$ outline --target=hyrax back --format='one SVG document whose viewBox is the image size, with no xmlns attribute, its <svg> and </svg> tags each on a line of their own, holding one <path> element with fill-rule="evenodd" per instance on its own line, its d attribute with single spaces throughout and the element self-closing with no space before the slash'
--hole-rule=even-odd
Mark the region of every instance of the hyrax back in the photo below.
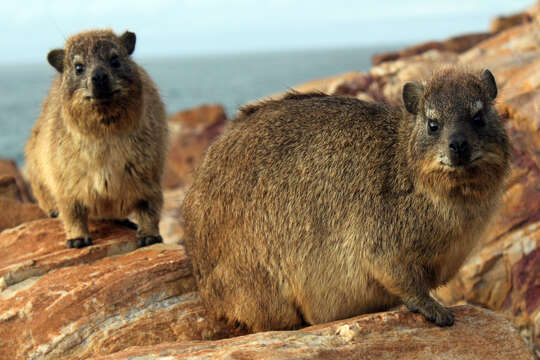
<svg viewBox="0 0 540 360">
<path fill-rule="evenodd" d="M 138 226 L 139 246 L 161 241 L 158 225 L 163 200 L 161 182 L 167 143 L 167 126 L 164 106 L 154 84 L 146 72 L 131 59 L 135 44 L 135 34 L 127 32 L 118 37 L 110 30 L 97 30 L 80 33 L 68 39 L 65 48 L 53 50 L 48 54 L 48 61 L 59 73 L 43 105 L 41 113 L 26 147 L 26 158 L 32 188 L 41 208 L 51 215 L 59 214 L 64 224 L 69 247 L 81 247 L 92 244 L 87 224 L 88 219 L 123 219 L 133 212 Z"/>
<path fill-rule="evenodd" d="M 503 180 L 508 168 L 509 146 L 503 127 L 492 106 L 496 93 L 495 81 L 488 70 L 478 75 L 449 68 L 436 75 L 425 86 L 411 82 L 404 87 L 404 98 L 409 114 L 382 104 L 373 104 L 346 97 L 290 94 L 283 99 L 245 108 L 222 136 L 209 149 L 183 204 L 186 227 L 186 241 L 202 296 L 207 306 L 217 317 L 244 324 L 254 331 L 289 328 L 332 321 L 363 313 L 384 310 L 401 303 L 441 326 L 453 324 L 453 314 L 430 297 L 429 291 L 448 281 L 456 272 L 488 221 L 501 195 Z"/>
</svg>

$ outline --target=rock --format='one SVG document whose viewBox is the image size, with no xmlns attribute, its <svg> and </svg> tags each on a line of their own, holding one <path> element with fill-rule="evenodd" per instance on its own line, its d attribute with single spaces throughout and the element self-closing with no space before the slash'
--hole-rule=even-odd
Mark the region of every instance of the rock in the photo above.
<svg viewBox="0 0 540 360">
<path fill-rule="evenodd" d="M 371 75 L 379 78 L 379 82 L 383 96 L 386 102 L 398 106 L 402 106 L 402 88 L 404 83 L 408 81 L 416 81 L 429 78 L 435 69 L 445 66 L 454 65 L 458 62 L 458 55 L 450 52 L 440 52 L 435 50 L 431 50 L 421 54 L 413 56 L 404 60 L 400 60 L 393 62 L 385 62 L 373 67 L 370 71 Z"/>
<path fill-rule="evenodd" d="M 32 201 L 32 196 L 30 195 L 29 188 L 26 184 L 14 161 L 4 159 L 0 159 L 0 197 L 5 197 L 18 200 L 22 202 L 28 202 Z"/>
<path fill-rule="evenodd" d="M 159 244 L 137 250 L 134 231 L 107 222 L 91 223 L 91 231 L 95 245 L 84 249 L 69 249 L 65 247 L 64 233 L 58 220 L 47 219 L 28 223 L 0 234 L 0 359 L 84 359 L 100 354 L 107 354 L 137 345 L 150 345 L 166 342 L 196 339 L 215 339 L 239 333 L 207 320 L 206 313 L 199 300 L 194 279 L 191 275 L 189 262 L 182 246 Z"/>
<path fill-rule="evenodd" d="M 374 55 L 372 58 L 373 65 L 378 65 L 384 62 L 407 58 L 415 55 L 419 55 L 431 50 L 435 50 L 441 52 L 452 52 L 458 54 L 467 50 L 492 36 L 492 33 L 476 33 L 453 37 L 445 41 L 440 42 L 434 41 L 424 43 L 403 49 L 397 52 L 392 52 Z"/>
<path fill-rule="evenodd" d="M 0 209 L 2 209 L 2 216 L 0 216 L 0 233 L 5 230 L 15 227 L 25 222 L 47 217 L 37 205 L 28 203 L 23 203 L 17 200 L 0 196 Z"/>
<path fill-rule="evenodd" d="M 160 222 L 160 233 L 163 237 L 164 243 L 171 244 L 183 244 L 184 229 L 183 219 L 181 211 L 181 205 L 185 195 L 186 187 L 180 187 L 175 189 L 169 189 L 164 191 L 164 205 Z"/>
<path fill-rule="evenodd" d="M 504 318 L 492 312 L 471 306 L 453 308 L 456 315 L 456 324 L 449 328 L 440 328 L 426 322 L 421 315 L 400 311 L 372 314 L 327 324 L 305 328 L 298 331 L 282 331 L 262 333 L 218 341 L 197 341 L 163 344 L 151 347 L 136 347 L 113 354 L 95 358 L 101 360 L 142 359 L 245 359 L 364 359 L 368 360 L 385 359 L 533 359 L 519 335 Z"/>
<path fill-rule="evenodd" d="M 348 82 L 357 84 L 361 88 L 365 88 L 370 81 L 365 78 L 365 74 L 357 72 L 351 72 L 342 74 L 325 78 L 313 80 L 306 83 L 300 84 L 295 86 L 290 90 L 302 93 L 315 92 L 320 92 L 328 94 L 333 93 L 338 86 L 343 83 L 348 83 Z M 278 94 L 268 97 L 271 98 L 280 98 L 284 94 Z"/>
<path fill-rule="evenodd" d="M 524 13 L 520 13 L 508 16 L 500 16 L 491 21 L 490 30 L 493 33 L 501 32 L 513 27 L 526 24 L 532 22 L 533 18 L 529 13 L 525 12 Z"/>
<path fill-rule="evenodd" d="M 226 119 L 225 111 L 223 107 L 219 105 L 204 105 L 197 108 L 177 113 L 168 118 L 171 130 L 171 138 L 164 179 L 163 184 L 166 189 L 171 189 L 190 184 L 192 180 L 191 176 L 191 172 L 199 163 L 206 149 L 223 130 L 225 125 Z"/>
<path fill-rule="evenodd" d="M 2 175 L 0 178 L 0 198 L 16 199 L 17 200 L 22 201 L 22 196 L 21 191 L 18 185 L 15 177 L 8 175 Z"/>
<path fill-rule="evenodd" d="M 10 160 L 0 159 L 0 209 L 2 209 L 2 216 L 0 216 L 0 233 L 6 229 L 18 226 L 21 223 L 46 217 L 37 205 L 29 203 L 33 200 L 30 194 L 29 189 L 25 182 L 14 161 Z"/>
<path fill-rule="evenodd" d="M 170 124 L 178 124 L 182 126 L 186 126 L 192 128 L 207 127 L 215 124 L 224 122 L 226 119 L 226 113 L 224 107 L 218 104 L 206 104 L 194 108 L 178 112 L 170 116 L 168 120 Z"/>
<path fill-rule="evenodd" d="M 376 77 L 368 73 L 356 73 L 354 77 L 350 76 L 347 78 L 342 78 L 334 80 L 328 87 L 326 92 L 331 95 L 336 95 L 353 96 L 361 100 L 375 102 L 381 101 L 384 99 L 381 88 Z"/>
</svg>

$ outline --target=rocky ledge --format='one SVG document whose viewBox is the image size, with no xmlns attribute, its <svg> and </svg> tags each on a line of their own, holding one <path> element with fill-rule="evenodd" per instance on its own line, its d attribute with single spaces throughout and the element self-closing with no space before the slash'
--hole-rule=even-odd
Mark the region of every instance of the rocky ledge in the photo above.
<svg viewBox="0 0 540 360">
<path fill-rule="evenodd" d="M 457 320 L 453 328 L 440 328 L 425 322 L 421 316 L 401 311 L 397 311 L 366 315 L 342 321 L 307 328 L 297 331 L 285 331 L 262 333 L 216 341 L 195 341 L 146 347 L 136 347 L 110 355 L 96 358 L 102 360 L 139 359 L 254 359 L 361 359 L 369 360 L 390 359 L 494 359 L 533 359 L 524 346 L 524 341 L 506 320 L 492 312 L 469 306 L 453 307 Z"/>
<path fill-rule="evenodd" d="M 454 310 L 456 326 L 441 329 L 427 323 L 421 316 L 400 310 L 363 316 L 295 331 L 248 334 L 210 319 L 201 304 L 182 243 L 183 231 L 180 205 L 191 179 L 190 172 L 200 161 L 206 148 L 223 130 L 226 120 L 225 111 L 218 105 L 208 105 L 175 114 L 169 119 L 172 135 L 165 180 L 165 204 L 160 228 L 166 243 L 136 250 L 134 231 L 106 222 L 91 223 L 91 231 L 96 245 L 83 249 L 67 249 L 59 220 L 47 219 L 35 204 L 22 176 L 12 161 L 0 161 L 0 207 L 3 212 L 0 221 L 0 359 L 181 359 L 240 358 L 244 359 L 325 358 L 346 358 L 385 359 L 389 358 L 500 359 L 540 359 L 540 142 L 540 7 L 540 3 L 523 13 L 494 20 L 490 33 L 457 37 L 441 43 L 430 43 L 379 57 L 380 63 L 367 72 L 353 72 L 296 86 L 297 91 L 318 91 L 398 104 L 402 85 L 407 80 L 427 78 L 435 68 L 448 64 L 491 69 L 499 84 L 498 110 L 505 121 L 513 146 L 512 169 L 499 215 L 454 280 L 433 294 Z"/>
<path fill-rule="evenodd" d="M 430 359 L 433 354 L 450 359 L 508 359 L 532 359 L 523 339 L 507 320 L 493 312 L 470 306 L 455 307 L 456 325 L 450 328 L 439 328 L 425 321 L 422 316 L 405 311 L 379 313 L 293 331 L 271 332 L 245 336 L 241 330 L 230 328 L 209 318 L 200 301 L 183 245 L 157 245 L 137 250 L 134 231 L 108 222 L 92 223 L 91 230 L 95 240 L 94 246 L 79 250 L 66 249 L 61 223 L 57 220 L 47 219 L 27 223 L 0 234 L 0 344 L 1 359 L 83 359 L 106 354 L 105 359 L 162 358 L 166 359 L 197 358 L 281 359 L 286 358 L 352 358 L 381 359 L 401 357 Z"/>
</svg>

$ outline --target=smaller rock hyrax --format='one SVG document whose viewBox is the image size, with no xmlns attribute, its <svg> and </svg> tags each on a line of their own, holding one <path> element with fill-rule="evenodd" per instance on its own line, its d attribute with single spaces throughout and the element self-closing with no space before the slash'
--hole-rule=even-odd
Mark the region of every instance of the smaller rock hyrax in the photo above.
<svg viewBox="0 0 540 360">
<path fill-rule="evenodd" d="M 47 60 L 59 73 L 42 107 L 41 114 L 35 125 L 26 147 L 26 158 L 31 186 L 41 208 L 52 216 L 59 215 L 63 222 L 67 237 L 67 246 L 79 248 L 92 244 L 87 224 L 88 219 L 124 219 L 133 212 L 138 226 L 137 235 L 139 247 L 162 241 L 158 227 L 163 200 L 161 184 L 167 141 L 167 129 L 165 109 L 155 86 L 147 73 L 131 59 L 136 39 L 135 34 L 128 31 L 118 37 L 111 30 L 95 30 L 74 35 L 67 40 L 65 48 L 52 50 L 48 55 Z"/>
<path fill-rule="evenodd" d="M 206 305 L 217 317 L 246 326 L 253 331 L 294 328 L 307 324 L 323 323 L 364 313 L 381 311 L 403 303 L 439 326 L 453 325 L 453 314 L 430 296 L 430 291 L 447 282 L 455 274 L 486 226 L 503 192 L 503 182 L 509 167 L 509 143 L 502 124 L 493 106 L 497 91 L 495 80 L 488 70 L 478 73 L 451 68 L 442 70 L 426 83 L 408 82 L 403 89 L 405 111 L 382 104 L 374 104 L 351 98 L 318 94 L 290 94 L 281 99 L 243 108 L 222 136 L 209 149 L 183 202 L 186 230 L 186 242 L 202 297 Z"/>
</svg>

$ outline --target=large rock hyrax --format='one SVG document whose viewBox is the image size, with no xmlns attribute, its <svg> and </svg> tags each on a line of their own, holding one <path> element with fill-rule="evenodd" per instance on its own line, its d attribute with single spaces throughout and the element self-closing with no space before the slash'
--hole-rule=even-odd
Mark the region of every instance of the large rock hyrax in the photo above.
<svg viewBox="0 0 540 360">
<path fill-rule="evenodd" d="M 48 61 L 59 73 L 42 107 L 42 111 L 26 147 L 26 158 L 31 186 L 41 208 L 52 216 L 59 214 L 65 227 L 68 246 L 77 248 L 93 244 L 87 225 L 88 219 L 112 219 L 123 220 L 133 212 L 138 226 L 137 235 L 139 245 L 143 246 L 162 241 L 158 227 L 163 200 L 161 182 L 167 143 L 166 113 L 157 89 L 147 73 L 130 58 L 135 46 L 135 34 L 127 31 L 119 37 L 109 30 L 95 30 L 74 35 L 68 39 L 64 49 L 51 50 L 48 55 Z"/>
<path fill-rule="evenodd" d="M 364 313 L 384 310 L 402 303 L 439 326 L 453 325 L 453 314 L 430 297 L 430 290 L 444 284 L 455 274 L 487 224 L 503 192 L 503 182 L 509 166 L 509 144 L 504 128 L 493 107 L 497 91 L 495 80 L 488 70 L 476 73 L 449 67 L 437 73 L 427 83 L 408 82 L 402 90 L 406 111 L 381 104 L 368 103 L 352 98 L 314 94 L 290 94 L 282 99 L 245 107 L 224 133 L 209 149 L 183 204 L 186 227 L 186 242 L 202 297 L 206 305 L 217 317 L 242 324 L 254 331 L 291 328 L 341 319 Z"/>
</svg>

